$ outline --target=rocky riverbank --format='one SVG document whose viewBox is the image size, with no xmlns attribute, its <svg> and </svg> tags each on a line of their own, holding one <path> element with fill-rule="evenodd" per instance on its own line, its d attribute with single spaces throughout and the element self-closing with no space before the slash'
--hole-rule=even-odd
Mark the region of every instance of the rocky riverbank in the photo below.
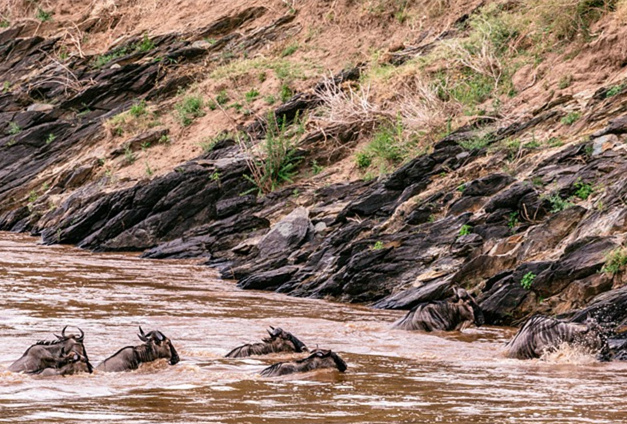
<svg viewBox="0 0 627 424">
<path fill-rule="evenodd" d="M 208 63 L 224 65 L 265 51 L 270 45 L 300 33 L 302 25 L 295 13 L 280 14 L 261 6 L 251 6 L 217 18 L 203 27 L 163 35 L 127 37 L 100 55 L 82 54 L 58 60 L 62 36 L 39 36 L 32 23 L 17 23 L 0 32 L 0 81 L 5 81 L 0 106 L 0 229 L 41 235 L 45 243 L 67 243 L 98 251 L 137 251 L 147 258 L 200 258 L 245 289 L 272 290 L 295 296 L 318 297 L 369 304 L 379 308 L 407 309 L 420 302 L 444 298 L 455 283 L 474 292 L 490 324 L 514 325 L 534 313 L 567 314 L 585 308 L 602 320 L 626 324 L 623 268 L 625 260 L 627 173 L 627 86 L 600 81 L 590 93 L 553 93 L 520 114 L 477 116 L 437 137 L 429 151 L 411 158 L 397 169 L 376 179 L 364 178 L 328 182 L 313 174 L 257 196 L 251 153 L 232 132 L 192 159 L 170 164 L 169 170 L 153 176 L 146 161 L 146 178 L 114 179 L 107 163 L 119 164 L 155 144 L 165 151 L 187 133 L 172 134 L 168 126 L 156 125 L 116 139 L 107 132 L 107 122 L 142 101 L 157 105 L 170 105 L 182 88 L 191 86 Z M 305 163 L 321 163 L 330 168 L 344 160 L 367 133 L 355 122 L 304 129 L 298 140 L 298 155 Z M 258 144 L 268 137 L 267 111 L 288 127 L 323 104 L 328 83 L 321 78 L 286 97 L 279 106 L 269 106 L 234 125 Z M 335 69 L 334 85 L 338 91 L 359 80 L 367 65 Z M 434 40 L 402 48 L 387 58 L 393 66 L 403 66 L 407 58 L 430 50 Z M 625 62 L 613 65 L 613 81 L 624 72 Z M 554 134 L 540 144 L 535 134 Z M 99 30 L 84 23 L 83 32 Z"/>
</svg>

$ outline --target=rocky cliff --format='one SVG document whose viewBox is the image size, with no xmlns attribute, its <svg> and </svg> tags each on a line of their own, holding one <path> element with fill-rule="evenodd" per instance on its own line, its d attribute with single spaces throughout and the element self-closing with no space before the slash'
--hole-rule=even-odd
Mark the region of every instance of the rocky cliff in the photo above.
<svg viewBox="0 0 627 424">
<path fill-rule="evenodd" d="M 147 17 L 133 30 L 126 19 L 138 6 L 113 1 L 80 13 L 63 3 L 47 12 L 45 3 L 13 2 L 2 12 L 4 29 L 0 37 L 0 229 L 41 235 L 45 243 L 71 243 L 87 249 L 137 251 L 147 258 L 200 258 L 243 288 L 366 303 L 381 308 L 407 309 L 420 302 L 445 297 L 454 283 L 473 291 L 491 324 L 515 324 L 533 313 L 568 314 L 584 309 L 600 319 L 625 324 L 624 289 L 627 173 L 627 50 L 622 2 L 602 2 L 577 18 L 586 23 L 563 36 L 553 20 L 557 49 L 537 49 L 542 40 L 512 29 L 511 19 L 530 16 L 524 5 L 516 2 L 452 2 L 448 11 L 435 8 L 441 2 L 425 2 L 428 18 L 405 2 L 369 2 L 382 9 L 368 9 L 350 2 L 278 2 L 201 8 L 195 19 L 190 11 L 170 26 L 155 28 Z M 164 11 L 147 10 L 152 19 Z"/>
</svg>

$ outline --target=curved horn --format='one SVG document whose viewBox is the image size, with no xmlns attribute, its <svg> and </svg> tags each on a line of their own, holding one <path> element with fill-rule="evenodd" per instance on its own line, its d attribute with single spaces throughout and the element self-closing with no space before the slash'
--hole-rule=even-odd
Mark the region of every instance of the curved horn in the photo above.
<svg viewBox="0 0 627 424">
<path fill-rule="evenodd" d="M 77 341 L 83 341 L 84 337 L 84 332 L 79 328 L 81 327 L 77 327 L 78 331 L 79 329 L 80 335 L 77 339 Z"/>
<path fill-rule="evenodd" d="M 141 327 L 140 325 L 139 328 L 140 334 L 138 334 L 139 339 L 142 341 L 147 342 L 148 340 L 144 332 Z"/>
<path fill-rule="evenodd" d="M 63 329 L 61 333 L 62 337 L 65 338 L 66 338 L 65 332 L 68 326 L 66 325 Z"/>
</svg>

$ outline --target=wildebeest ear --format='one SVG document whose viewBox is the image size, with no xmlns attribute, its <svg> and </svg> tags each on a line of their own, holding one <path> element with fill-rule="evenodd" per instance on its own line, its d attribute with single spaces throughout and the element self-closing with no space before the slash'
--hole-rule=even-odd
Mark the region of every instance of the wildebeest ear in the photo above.
<svg viewBox="0 0 627 424">
<path fill-rule="evenodd" d="M 163 341 L 165 340 L 165 336 L 160 331 L 156 331 L 156 336 L 159 341 Z"/>
<path fill-rule="evenodd" d="M 60 355 L 58 356 L 63 357 L 65 354 L 64 349 L 66 348 L 62 347 L 60 353 Z"/>
</svg>

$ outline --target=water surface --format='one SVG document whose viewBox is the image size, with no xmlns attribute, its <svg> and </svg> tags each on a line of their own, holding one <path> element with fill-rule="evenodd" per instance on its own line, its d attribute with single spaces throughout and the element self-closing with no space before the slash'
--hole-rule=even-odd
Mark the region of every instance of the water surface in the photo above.
<svg viewBox="0 0 627 424">
<path fill-rule="evenodd" d="M 621 423 L 627 421 L 627 363 L 598 364 L 585 357 L 565 355 L 546 361 L 521 361 L 502 358 L 501 349 L 514 330 L 491 327 L 441 335 L 390 330 L 390 324 L 404 312 L 374 310 L 366 307 L 287 297 L 283 295 L 238 290 L 232 282 L 219 280 L 212 269 L 184 262 L 143 260 L 127 254 L 96 254 L 64 246 L 40 246 L 34 238 L 0 232 L 0 422 L 27 423 L 53 422 L 64 423 L 380 423 L 384 422 L 447 423 Z M 86 332 L 85 345 L 94 366 L 121 347 L 140 343 L 136 335 L 139 325 L 145 330 L 159 329 L 171 338 L 182 359 L 175 367 L 159 361 L 129 373 L 83 375 L 47 378 L 9 373 L 6 368 L 37 340 L 53 338 L 66 325 L 79 326 Z M 347 372 L 321 371 L 278 379 L 263 379 L 256 374 L 270 363 L 294 357 L 287 355 L 245 359 L 224 359 L 224 354 L 241 343 L 259 341 L 269 325 L 287 328 L 310 347 L 332 348 L 350 364 Z"/>
</svg>

